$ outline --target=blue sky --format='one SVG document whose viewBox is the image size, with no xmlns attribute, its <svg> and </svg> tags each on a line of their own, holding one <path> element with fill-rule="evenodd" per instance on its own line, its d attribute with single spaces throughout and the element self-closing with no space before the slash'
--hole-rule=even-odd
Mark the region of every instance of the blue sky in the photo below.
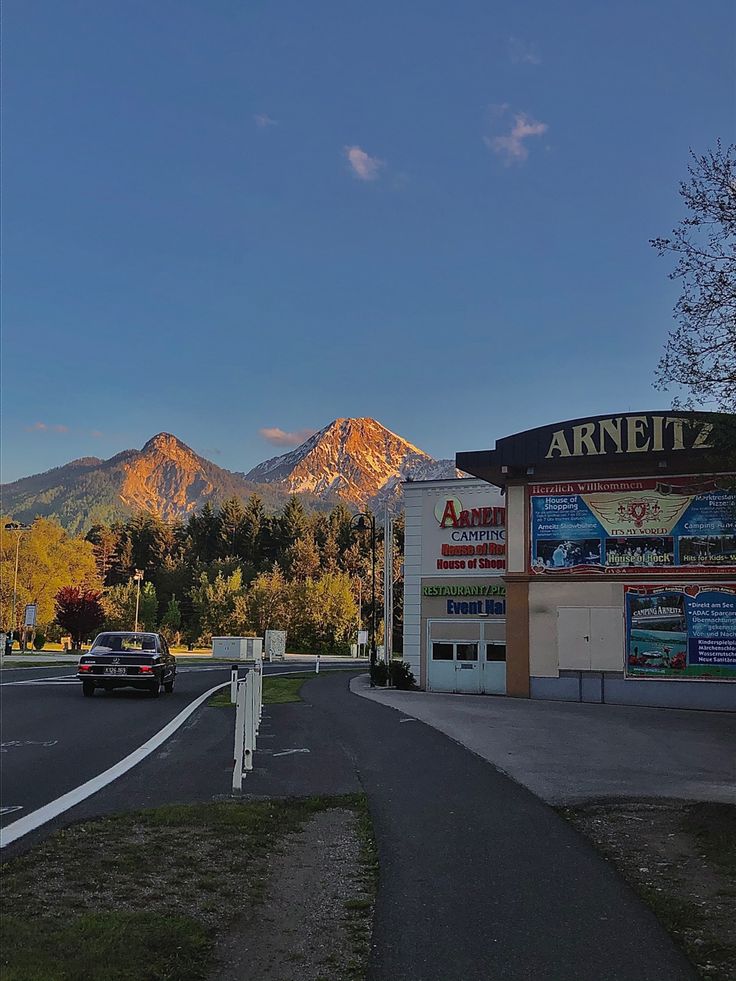
<svg viewBox="0 0 736 981">
<path fill-rule="evenodd" d="M 647 239 L 668 232 L 682 214 L 676 183 L 685 175 L 689 147 L 702 152 L 734 130 L 734 5 L 729 1 L 517 2 L 402 0 L 370 3 L 245 0 L 7 0 L 4 6 L 3 477 L 6 481 L 87 455 L 107 456 L 168 430 L 222 466 L 241 471 L 288 447 L 288 434 L 321 427 L 337 416 L 371 415 L 437 457 L 491 446 L 495 438 L 535 425 L 592 413 L 666 406 L 672 397 L 652 390 L 653 371 L 669 325 L 677 290 Z"/>
</svg>

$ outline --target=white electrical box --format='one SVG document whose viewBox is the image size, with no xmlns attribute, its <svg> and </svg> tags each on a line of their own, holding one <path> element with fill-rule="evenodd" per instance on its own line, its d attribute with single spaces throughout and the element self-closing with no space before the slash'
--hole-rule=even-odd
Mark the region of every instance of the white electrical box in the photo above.
<svg viewBox="0 0 736 981">
<path fill-rule="evenodd" d="M 263 639 L 256 637 L 212 637 L 212 657 L 223 658 L 230 660 L 254 660 L 262 658 Z"/>
</svg>

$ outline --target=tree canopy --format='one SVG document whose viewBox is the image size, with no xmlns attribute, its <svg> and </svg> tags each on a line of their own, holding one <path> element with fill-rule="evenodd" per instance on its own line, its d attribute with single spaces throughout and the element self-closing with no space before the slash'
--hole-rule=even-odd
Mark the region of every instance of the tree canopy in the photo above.
<svg viewBox="0 0 736 981">
<path fill-rule="evenodd" d="M 736 144 L 724 148 L 719 140 L 714 151 L 698 156 L 693 153 L 688 179 L 680 184 L 680 194 L 688 211 L 668 237 L 652 239 L 651 243 L 660 255 L 674 255 L 676 263 L 670 278 L 681 283 L 681 292 L 674 309 L 676 326 L 670 333 L 657 370 L 657 386 L 666 390 L 674 384 L 686 389 L 688 404 L 712 404 L 721 409 L 736 411 Z"/>
</svg>

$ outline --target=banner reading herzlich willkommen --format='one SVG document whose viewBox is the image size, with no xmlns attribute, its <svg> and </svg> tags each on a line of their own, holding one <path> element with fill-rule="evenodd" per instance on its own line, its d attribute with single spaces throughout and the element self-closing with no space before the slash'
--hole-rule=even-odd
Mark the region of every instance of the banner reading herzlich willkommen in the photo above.
<svg viewBox="0 0 736 981">
<path fill-rule="evenodd" d="M 712 477 L 674 477 L 660 480 L 643 478 L 586 481 L 530 485 L 531 541 L 530 570 L 534 575 L 577 572 L 615 574 L 642 571 L 681 575 L 683 569 L 705 573 L 736 574 L 736 477 L 728 475 Z"/>
</svg>

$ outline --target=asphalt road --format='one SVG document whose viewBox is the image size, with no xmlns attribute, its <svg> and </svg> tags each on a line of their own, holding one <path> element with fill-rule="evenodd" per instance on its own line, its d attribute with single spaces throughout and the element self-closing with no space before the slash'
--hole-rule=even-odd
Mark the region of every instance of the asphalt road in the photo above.
<svg viewBox="0 0 736 981">
<path fill-rule="evenodd" d="M 230 678 L 230 665 L 185 665 L 178 665 L 175 692 L 154 699 L 147 693 L 124 688 L 110 693 L 97 692 L 93 698 L 83 698 L 74 665 L 61 668 L 4 668 L 0 674 L 1 742 L 0 825 L 5 826 L 63 795 L 117 763 L 159 731 L 199 695 Z M 265 664 L 265 674 L 290 673 L 301 668 L 292 665 Z"/>
<path fill-rule="evenodd" d="M 301 703 L 265 706 L 254 771 L 246 777 L 243 798 L 363 792 L 368 796 L 380 858 L 379 886 L 369 973 L 369 981 L 489 981 L 694 981 L 696 975 L 653 916 L 595 849 L 550 807 L 481 758 L 422 722 L 348 691 L 348 676 L 326 673 L 304 686 Z M 227 668 L 192 668 L 178 678 L 176 694 L 155 700 L 133 694 L 86 699 L 68 682 L 8 686 L 8 671 L 0 693 L 9 712 L 3 734 L 8 784 L 30 809 L 118 760 L 203 692 L 227 677 Z M 6 857 L 20 853 L 57 828 L 95 816 L 167 803 L 230 798 L 233 709 L 202 707 L 157 751 L 99 792 L 5 849 Z M 9 726 L 32 733 L 33 746 L 11 735 Z M 40 671 L 37 676 L 68 676 L 70 672 Z M 267 666 L 276 674 L 294 667 Z"/>
</svg>

